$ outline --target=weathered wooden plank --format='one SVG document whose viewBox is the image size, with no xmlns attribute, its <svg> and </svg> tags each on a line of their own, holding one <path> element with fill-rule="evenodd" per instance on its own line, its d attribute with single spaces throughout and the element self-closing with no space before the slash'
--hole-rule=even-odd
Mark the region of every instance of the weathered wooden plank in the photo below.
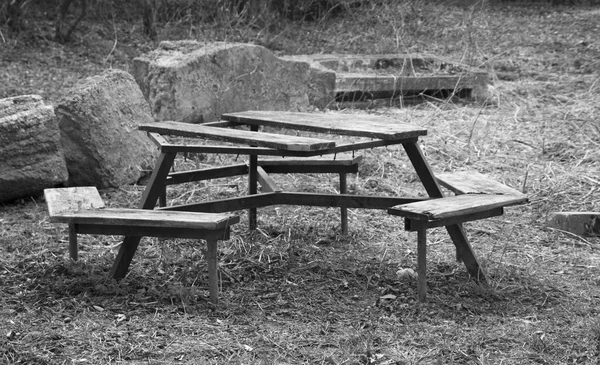
<svg viewBox="0 0 600 365">
<path fill-rule="evenodd" d="M 500 207 L 518 204 L 526 202 L 527 198 L 523 196 L 475 194 L 467 194 L 429 200 L 393 207 L 388 210 L 388 213 L 420 220 L 430 220 L 447 218 L 455 216 L 472 214 Z"/>
<path fill-rule="evenodd" d="M 259 166 L 299 165 L 300 166 L 347 166 L 360 163 L 364 156 L 360 156 L 338 155 L 340 156 L 329 155 L 327 158 L 319 156 L 299 159 L 291 158 L 287 158 L 263 159 L 258 161 Z"/>
<path fill-rule="evenodd" d="M 427 130 L 417 126 L 400 122 L 396 119 L 388 117 L 362 114 L 320 113 L 305 113 L 273 111 L 248 111 L 244 112 L 223 114 L 222 119 L 247 124 L 269 126 L 326 133 L 393 140 L 399 140 L 421 136 L 427 134 Z"/>
<path fill-rule="evenodd" d="M 207 229 L 184 227 L 171 227 L 149 226 L 121 225 L 117 226 L 113 225 L 83 224 L 76 224 L 76 233 L 81 234 L 121 235 L 132 237 L 136 236 L 157 237 L 179 238 L 190 239 L 206 239 L 204 240 L 215 239 L 224 240 L 229 239 L 229 228 L 215 229 Z"/>
<path fill-rule="evenodd" d="M 82 210 L 95 209 L 100 209 L 106 207 L 96 187 L 91 187 L 74 187 L 68 188 L 46 189 L 44 191 L 44 195 L 47 205 L 50 218 L 50 221 L 55 222 L 58 215 L 66 213 L 74 213 Z"/>
<path fill-rule="evenodd" d="M 217 146 L 197 144 L 183 144 L 171 143 L 161 144 L 160 148 L 162 152 L 189 153 L 208 153 L 242 155 L 260 155 L 277 156 L 300 157 L 309 157 L 348 152 L 397 144 L 399 141 L 391 140 L 373 140 L 369 141 L 363 141 L 351 143 L 337 143 L 335 147 L 322 150 L 308 151 L 299 151 L 281 150 L 272 148 L 260 147 L 226 146 Z M 417 142 L 416 137 L 411 142 Z"/>
<path fill-rule="evenodd" d="M 360 195 L 344 194 L 305 193 L 297 192 L 282 192 L 280 193 L 267 193 L 257 194 L 250 196 L 237 197 L 205 202 L 196 203 L 160 208 L 160 210 L 186 211 L 205 212 L 230 212 L 244 209 L 266 207 L 264 206 L 281 205 L 317 206 L 324 207 L 337 207 L 371 209 L 387 209 L 392 206 L 425 200 L 422 198 L 412 198 L 369 196 Z"/>
<path fill-rule="evenodd" d="M 234 215 L 228 214 L 201 213 L 193 212 L 173 212 L 162 210 L 129 209 L 123 208 L 106 208 L 95 210 L 84 210 L 73 213 L 64 213 L 55 216 L 55 221 L 58 222 L 80 224 L 114 226 L 125 226 L 154 227 L 173 228 L 171 227 L 202 229 L 212 230 L 224 228 L 232 224 L 239 222 L 239 217 Z"/>
<path fill-rule="evenodd" d="M 463 215 L 450 217 L 428 221 L 416 220 L 418 219 L 405 218 L 405 230 L 410 231 L 417 231 L 421 227 L 431 228 L 438 227 L 461 224 L 466 222 L 488 218 L 503 215 L 504 211 L 503 207 L 498 207 L 492 209 Z"/>
<path fill-rule="evenodd" d="M 176 172 L 170 173 L 166 180 L 166 184 L 169 185 L 184 183 L 188 182 L 208 180 L 212 179 L 235 176 L 247 174 L 248 172 L 248 164 L 237 164 L 228 166 L 194 170 Z"/>
<path fill-rule="evenodd" d="M 348 173 L 358 173 L 358 163 L 362 160 L 362 156 L 357 156 L 353 158 L 352 157 L 333 160 L 324 158 L 305 158 L 301 159 L 285 158 L 270 160 L 259 160 L 258 165 L 264 168 L 267 173 L 279 173 L 283 174 L 294 173 L 339 173 L 343 174 Z"/>
<path fill-rule="evenodd" d="M 278 204 L 285 205 L 317 206 L 324 207 L 339 207 L 350 208 L 373 209 L 386 209 L 395 205 L 421 201 L 423 198 L 409 198 L 359 195 L 345 194 L 306 193 L 300 192 L 284 192 L 279 194 Z"/>
<path fill-rule="evenodd" d="M 524 194 L 517 190 L 503 184 L 476 171 L 460 171 L 458 172 L 444 173 L 436 174 L 436 178 L 441 185 L 458 194 L 486 194 L 509 195 L 524 196 Z"/>
<path fill-rule="evenodd" d="M 555 228 L 582 236 L 600 236 L 600 212 L 552 212 L 548 217 L 546 224 L 547 227 Z"/>
<path fill-rule="evenodd" d="M 303 174 L 307 173 L 318 174 L 322 173 L 327 174 L 334 174 L 358 173 L 358 164 L 352 165 L 308 165 L 294 164 L 290 165 L 280 164 L 275 164 L 263 166 L 263 167 L 266 172 L 270 174 Z"/>
<path fill-rule="evenodd" d="M 334 141 L 305 137 L 293 136 L 243 130 L 215 127 L 200 125 L 175 122 L 157 122 L 150 124 L 143 124 L 139 126 L 140 130 L 168 135 L 174 135 L 186 137 L 201 138 L 236 143 L 240 143 L 262 147 L 266 147 L 294 151 L 312 151 L 335 147 Z"/>
<path fill-rule="evenodd" d="M 263 193 L 259 194 L 249 195 L 246 196 L 221 199 L 203 202 L 169 206 L 168 207 L 160 208 L 160 210 L 179 211 L 204 212 L 215 213 L 230 212 L 247 209 L 264 207 L 279 204 L 279 196 L 285 193 Z"/>
</svg>

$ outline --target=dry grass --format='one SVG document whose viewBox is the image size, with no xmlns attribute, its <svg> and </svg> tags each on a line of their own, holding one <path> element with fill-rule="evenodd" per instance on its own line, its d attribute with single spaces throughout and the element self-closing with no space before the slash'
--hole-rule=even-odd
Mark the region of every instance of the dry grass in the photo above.
<svg viewBox="0 0 600 365">
<path fill-rule="evenodd" d="M 598 9 L 508 8 L 475 7 L 467 9 L 413 1 L 414 8 L 382 2 L 338 18 L 312 23 L 290 23 L 270 34 L 213 29 L 211 34 L 220 39 L 259 41 L 287 53 L 336 52 L 377 53 L 425 51 L 486 65 L 496 76 L 488 103 L 433 102 L 402 109 L 348 110 L 343 112 L 385 114 L 429 129 L 421 144 L 435 171 L 474 169 L 530 194 L 531 204 L 507 209 L 505 216 L 466 224 L 466 230 L 492 281 L 486 288 L 471 283 L 463 266 L 453 261 L 453 247 L 443 229 L 431 231 L 429 247 L 429 302 L 416 304 L 416 282 L 395 275 L 400 268 L 416 268 L 416 237 L 403 231 L 402 221 L 379 211 L 350 210 L 350 236 L 340 236 L 338 210 L 287 206 L 259 209 L 259 230 L 248 234 L 245 220 L 236 226 L 231 240 L 220 245 L 221 303 L 216 308 L 208 304 L 203 245 L 195 241 L 144 239 L 127 278 L 117 282 L 106 277 L 120 237 L 81 236 L 81 260 L 75 263 L 68 260 L 65 228 L 49 224 L 43 201 L 33 198 L 0 207 L 0 362 L 28 364 L 304 364 L 596 364 L 600 355 L 599 283 L 600 239 L 579 237 L 543 227 L 546 215 L 555 210 L 600 210 L 600 101 Z M 367 150 L 359 174 L 350 180 L 352 191 L 363 194 L 424 194 L 400 147 Z M 169 198 L 184 202 L 200 196 L 223 197 L 244 192 L 246 181 L 242 178 L 172 188 Z M 39 87 L 52 100 L 57 93 L 48 77 L 40 77 L 41 87 L 23 81 L 20 88 L 10 81 L 24 76 L 18 72 L 35 66 L 10 61 L 11 53 L 2 60 L 10 66 L 9 82 L 2 93 L 27 93 Z M 337 191 L 335 177 L 315 176 L 276 176 L 283 187 L 304 191 Z M 112 206 L 135 206 L 143 188 L 129 186 L 103 192 L 105 200 Z M 205 160 L 178 160 L 179 168 L 223 162 L 204 156 Z M 94 62 L 81 65 L 82 75 L 110 65 Z M 161 37 L 180 33 L 185 24 L 168 24 Z M 194 36 L 207 36 L 210 27 L 197 24 Z M 46 75 L 46 70 L 33 68 L 31 74 Z M 114 65 L 125 65 L 125 57 Z"/>
</svg>

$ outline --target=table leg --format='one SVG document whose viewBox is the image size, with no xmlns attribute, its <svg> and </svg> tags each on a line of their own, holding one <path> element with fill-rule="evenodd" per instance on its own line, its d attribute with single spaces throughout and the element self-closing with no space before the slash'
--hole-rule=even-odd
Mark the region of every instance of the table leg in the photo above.
<svg viewBox="0 0 600 365">
<path fill-rule="evenodd" d="M 464 263 L 471 277 L 480 282 L 487 282 L 487 278 L 485 273 L 481 267 L 469 243 L 461 224 L 454 224 L 456 225 L 445 226 L 456 248 L 457 258 Z M 405 142 L 403 146 L 422 183 L 430 197 L 438 198 L 443 196 L 441 189 L 434 176 L 431 168 L 425 159 L 421 149 L 416 142 Z"/>
<path fill-rule="evenodd" d="M 154 209 L 159 196 L 163 192 L 166 179 L 176 156 L 176 152 L 169 152 L 167 153 L 161 152 L 156 162 L 156 165 L 144 191 L 141 201 L 138 207 L 141 209 Z M 122 243 L 109 275 L 115 278 L 123 278 L 126 274 L 141 239 L 141 236 L 126 236 Z"/>
<path fill-rule="evenodd" d="M 248 194 L 251 195 L 257 194 L 258 178 L 258 174 L 257 170 L 258 166 L 258 155 L 249 155 L 249 163 L 248 186 Z M 251 208 L 248 210 L 249 218 L 249 229 L 254 231 L 257 227 L 257 208 Z M 260 126 L 253 125 L 249 127 L 251 131 L 258 131 Z"/>
<path fill-rule="evenodd" d="M 348 210 L 345 206 L 340 208 L 341 222 L 341 227 L 342 235 L 348 235 Z M 345 172 L 343 172 L 339 174 L 340 182 L 340 194 L 346 194 L 347 192 L 347 177 Z"/>
</svg>

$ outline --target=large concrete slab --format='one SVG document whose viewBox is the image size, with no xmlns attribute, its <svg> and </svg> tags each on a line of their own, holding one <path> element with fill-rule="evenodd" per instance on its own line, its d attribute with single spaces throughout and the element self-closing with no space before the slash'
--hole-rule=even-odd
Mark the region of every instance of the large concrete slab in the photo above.
<svg viewBox="0 0 600 365">
<path fill-rule="evenodd" d="M 153 115 L 159 120 L 174 120 L 193 123 L 207 122 L 219 119 L 223 113 L 250 110 L 282 110 L 301 111 L 313 104 L 319 105 L 330 98 L 335 80 L 335 72 L 311 68 L 307 62 L 286 60 L 277 57 L 269 50 L 258 45 L 221 42 L 206 43 L 194 41 L 161 42 L 157 49 L 134 60 L 132 72 L 144 95 L 151 107 Z"/>
<path fill-rule="evenodd" d="M 425 94 L 431 96 L 446 97 L 450 95 L 456 95 L 479 101 L 485 100 L 488 96 L 487 89 L 490 82 L 487 72 L 483 70 L 473 68 L 457 62 L 430 55 L 396 54 L 358 55 L 316 54 L 314 55 L 304 55 L 284 56 L 283 59 L 308 62 L 312 68 L 331 71 L 335 72 L 335 83 L 332 97 L 335 102 L 348 101 L 361 101 L 367 99 L 391 98 L 416 96 Z"/>
</svg>

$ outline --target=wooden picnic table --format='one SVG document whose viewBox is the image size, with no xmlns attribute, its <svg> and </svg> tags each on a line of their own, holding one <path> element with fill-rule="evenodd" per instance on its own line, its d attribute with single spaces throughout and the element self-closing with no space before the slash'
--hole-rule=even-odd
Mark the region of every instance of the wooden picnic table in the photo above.
<svg viewBox="0 0 600 365">
<path fill-rule="evenodd" d="M 249 164 L 229 166 L 180 173 L 176 181 L 184 181 L 231 176 L 248 173 L 249 185 L 248 196 L 159 208 L 164 209 L 218 213 L 249 209 L 249 228 L 256 228 L 256 208 L 281 204 L 348 208 L 387 209 L 392 206 L 424 200 L 416 197 L 382 197 L 345 194 L 301 193 L 276 190 L 258 193 L 257 186 L 259 181 L 269 183 L 268 179 L 260 165 L 259 156 L 308 157 L 338 154 L 391 145 L 402 145 L 423 186 L 431 198 L 442 198 L 443 193 L 418 143 L 418 139 L 428 133 L 426 129 L 388 117 L 362 114 L 328 113 L 304 113 L 273 111 L 248 111 L 224 114 L 221 121 L 201 124 L 190 124 L 174 122 L 159 122 L 141 125 L 140 129 L 146 131 L 159 148 L 160 153 L 139 205 L 140 209 L 154 209 L 170 178 L 169 174 L 177 153 L 211 153 L 249 156 Z M 453 224 L 446 227 L 457 249 L 457 254 L 464 263 L 471 276 L 485 282 L 485 276 L 467 240 L 460 224 Z M 110 274 L 116 278 L 124 277 L 135 253 L 141 237 L 128 236 L 124 239 Z M 170 142 L 165 136 L 178 136 L 226 142 L 227 145 L 213 145 Z M 319 133 L 319 137 L 302 137 L 281 132 L 286 130 L 303 131 Z M 340 136 L 352 137 L 350 141 L 340 142 Z M 270 127 L 268 132 L 259 131 L 264 127 Z"/>
</svg>

